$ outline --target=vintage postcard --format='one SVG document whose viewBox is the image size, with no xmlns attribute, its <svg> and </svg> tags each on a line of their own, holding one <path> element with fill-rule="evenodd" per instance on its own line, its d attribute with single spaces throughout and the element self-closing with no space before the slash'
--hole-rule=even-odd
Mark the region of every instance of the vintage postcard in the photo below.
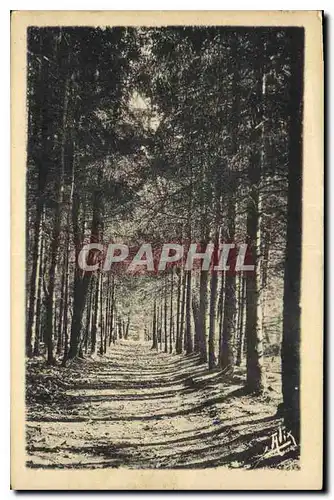
<svg viewBox="0 0 334 500">
<path fill-rule="evenodd" d="M 312 11 L 122 12 L 20 11 L 12 12 L 12 313 L 11 488 L 18 490 L 46 489 L 157 490 L 320 490 L 323 486 L 323 63 L 322 12 Z"/>
</svg>

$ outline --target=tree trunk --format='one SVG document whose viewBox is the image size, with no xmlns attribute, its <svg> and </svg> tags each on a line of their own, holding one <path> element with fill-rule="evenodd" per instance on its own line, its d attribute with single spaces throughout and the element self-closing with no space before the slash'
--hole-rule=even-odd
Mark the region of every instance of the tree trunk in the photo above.
<svg viewBox="0 0 334 500">
<path fill-rule="evenodd" d="M 260 174 L 257 160 L 256 159 L 251 162 L 253 171 L 255 169 L 256 178 L 252 171 L 251 180 L 252 187 L 250 195 L 250 200 L 248 208 L 247 228 L 248 240 L 248 248 L 252 257 L 252 263 L 255 267 L 255 271 L 247 276 L 246 285 L 246 320 L 247 342 L 247 377 L 246 386 L 249 392 L 257 393 L 261 393 L 264 388 L 263 357 L 263 333 L 261 329 L 261 319 L 262 315 L 261 311 L 260 290 L 260 258 L 257 251 L 260 247 L 260 214 L 261 206 L 259 196 L 259 188 Z"/>
<path fill-rule="evenodd" d="M 167 308 L 168 310 L 167 301 L 167 274 L 165 277 L 165 288 L 164 307 L 164 352 L 167 353 L 168 351 L 168 344 L 167 325 Z"/>
<path fill-rule="evenodd" d="M 51 251 L 51 258 L 49 272 L 49 279 L 48 294 L 46 304 L 46 324 L 45 337 L 47 349 L 47 364 L 54 364 L 53 343 L 54 319 L 54 295 L 56 276 L 57 257 L 59 244 L 60 228 L 60 202 L 58 202 L 56 212 L 54 226 L 52 234 Z"/>
<path fill-rule="evenodd" d="M 110 322 L 109 341 L 109 347 L 111 344 L 113 336 L 114 324 L 113 318 L 114 320 L 114 311 L 115 291 L 115 280 L 114 275 L 112 275 L 111 284 L 112 289 L 111 293 L 110 312 Z"/>
<path fill-rule="evenodd" d="M 192 290 L 191 292 L 192 285 L 192 281 L 191 270 L 185 271 L 186 277 L 186 282 L 187 286 L 186 291 L 185 318 L 186 316 L 185 339 L 185 344 L 186 354 L 190 355 L 193 351 L 192 333 L 191 328 L 191 310 Z"/>
<path fill-rule="evenodd" d="M 109 314 L 111 295 L 110 280 L 110 276 L 109 273 L 107 276 L 106 289 L 105 311 L 104 312 L 104 349 L 103 347 L 104 355 L 107 351 L 107 341 L 109 338 L 109 326 L 110 318 Z"/>
<path fill-rule="evenodd" d="M 209 360 L 208 366 L 211 371 L 215 366 L 216 361 L 215 356 L 214 344 L 215 334 L 216 312 L 216 302 L 218 279 L 218 273 L 213 271 L 211 276 L 210 291 L 210 312 L 209 335 Z"/>
<path fill-rule="evenodd" d="M 36 311 L 36 315 L 34 331 L 34 346 L 33 355 L 38 357 L 39 353 L 39 349 L 41 333 L 41 315 L 43 299 L 43 277 L 45 266 L 44 260 L 45 248 L 45 242 L 43 237 L 41 233 L 41 252 L 38 267 L 38 282 L 37 286 L 38 290 L 37 295 Z"/>
<path fill-rule="evenodd" d="M 186 274 L 183 270 L 182 283 L 181 308 L 180 325 L 179 342 L 177 352 L 178 354 L 182 354 L 183 348 L 186 349 L 186 346 L 184 346 L 185 342 L 184 341 L 185 337 L 184 333 L 185 315 L 186 292 Z"/>
<path fill-rule="evenodd" d="M 171 280 L 170 299 L 170 313 L 169 332 L 169 349 L 170 355 L 173 351 L 173 303 L 174 281 L 173 268 L 171 268 Z"/>
<path fill-rule="evenodd" d="M 200 309 L 199 302 L 196 295 L 193 292 L 192 297 L 192 308 L 194 324 L 194 331 L 193 352 L 198 354 L 199 350 L 200 327 L 201 328 L 199 317 L 200 317 Z"/>
<path fill-rule="evenodd" d="M 122 325 L 122 321 L 121 316 L 119 316 L 118 321 L 118 327 L 119 339 L 122 339 L 123 338 Z"/>
<path fill-rule="evenodd" d="M 159 348 L 161 351 L 162 337 L 162 330 L 163 312 L 163 308 L 162 303 L 161 301 L 158 309 L 158 315 L 157 313 L 158 321 L 158 326 L 157 339 Z M 161 300 L 161 298 L 160 297 L 160 302 Z"/>
<path fill-rule="evenodd" d="M 181 292 L 182 280 L 181 275 L 180 268 L 176 268 L 176 273 L 178 278 L 177 283 L 177 294 L 176 315 L 176 333 L 175 352 L 179 354 L 180 342 L 180 310 Z"/>
<path fill-rule="evenodd" d="M 300 437 L 300 294 L 301 262 L 302 230 L 302 173 L 303 157 L 302 153 L 303 93 L 304 34 L 302 29 L 295 31 L 291 41 L 291 69 L 289 141 L 288 207 L 287 212 L 287 237 L 284 282 L 283 317 L 283 333 L 281 354 L 282 360 L 282 387 L 285 424 L 292 432 L 297 441 Z"/>
<path fill-rule="evenodd" d="M 88 299 L 86 309 L 86 326 L 83 343 L 85 355 L 88 351 L 88 347 L 89 333 L 91 332 L 92 324 L 92 320 L 93 314 L 92 316 L 93 306 L 93 281 L 91 280 L 89 285 L 88 294 Z"/>
<path fill-rule="evenodd" d="M 199 310 L 199 315 L 198 319 L 199 325 L 198 333 L 199 335 L 198 339 L 199 345 L 200 361 L 204 363 L 207 362 L 207 337 L 206 330 L 207 326 L 206 322 L 207 310 L 207 298 L 208 276 L 208 271 L 201 270 L 200 277 L 200 286 L 199 293 L 200 297 Z"/>
<path fill-rule="evenodd" d="M 36 305 L 38 298 L 38 294 L 40 281 L 39 276 L 39 270 L 41 267 L 41 256 L 42 234 L 43 204 L 42 200 L 38 199 L 34 231 L 34 243 L 32 260 L 33 260 L 31 277 L 30 278 L 29 305 L 26 334 L 26 356 L 31 357 L 33 353 L 33 341 L 34 333 L 36 333 Z"/>
<path fill-rule="evenodd" d="M 128 317 L 126 327 L 126 339 L 128 339 L 129 330 L 130 324 L 130 315 L 128 315 Z"/>
<path fill-rule="evenodd" d="M 104 312 L 103 303 L 103 276 L 101 271 L 100 274 L 100 283 L 99 304 L 99 320 L 100 340 L 100 347 L 99 351 L 100 355 L 104 355 L 104 325 L 103 310 Z"/>
<path fill-rule="evenodd" d="M 245 277 L 240 273 L 240 282 L 239 305 L 238 312 L 239 316 L 238 327 L 238 340 L 237 355 L 236 366 L 240 366 L 242 362 L 242 357 L 244 349 L 243 350 L 244 340 L 244 332 L 243 334 L 244 326 L 244 314 L 245 292 Z"/>
<path fill-rule="evenodd" d="M 262 393 L 264 389 L 263 350 L 263 332 L 261 328 L 261 320 L 262 316 L 261 307 L 260 287 L 261 283 L 261 226 L 262 204 L 261 184 L 262 170 L 264 162 L 265 140 L 263 125 L 256 130 L 254 150 L 250 158 L 248 170 L 248 175 L 250 188 L 247 215 L 247 232 L 248 246 L 252 259 L 252 263 L 255 267 L 255 271 L 249 274 L 246 281 L 246 318 L 247 352 L 247 368 L 246 389 L 250 392 L 258 394 Z M 266 68 L 264 63 L 260 59 L 265 52 L 265 46 L 263 42 L 259 49 L 258 67 L 256 68 L 257 84 L 256 94 L 257 110 L 255 114 L 257 120 L 264 122 L 266 83 Z M 257 36 L 256 41 L 260 38 Z"/>
<path fill-rule="evenodd" d="M 70 350 L 69 348 L 68 358 L 71 359 L 77 356 L 80 336 L 83 329 L 83 317 L 88 289 L 92 273 L 83 271 L 77 266 L 79 252 L 83 242 L 83 238 L 79 226 L 79 217 L 80 199 L 77 192 L 73 198 L 72 218 L 73 222 L 74 242 L 76 250 L 76 263 L 74 280 L 73 301 L 73 315 L 71 329 Z M 102 196 L 98 187 L 93 194 L 93 214 L 91 232 L 90 243 L 98 243 L 101 237 L 103 228 L 102 215 Z M 95 344 L 91 347 L 95 350 Z M 97 182 L 100 183 L 100 177 Z M 92 338 L 93 341 L 93 333 Z"/>
<path fill-rule="evenodd" d="M 226 271 L 225 280 L 224 309 L 222 327 L 220 350 L 220 368 L 225 371 L 233 372 L 235 363 L 234 342 L 236 323 L 236 278 L 234 270 L 230 270 Z M 228 239 L 233 242 L 235 233 L 235 205 L 234 194 L 230 195 L 228 210 Z"/>
<path fill-rule="evenodd" d="M 98 273 L 94 278 L 93 283 L 95 284 L 94 301 L 93 320 L 91 334 L 91 354 L 95 353 L 96 347 L 97 336 L 98 328 L 98 320 L 99 298 L 99 293 L 100 273 Z"/>
<path fill-rule="evenodd" d="M 158 348 L 157 335 L 157 319 L 156 304 L 156 300 L 154 300 L 153 314 L 152 337 L 153 335 L 152 341 L 152 345 L 151 349 L 156 349 Z"/>
<path fill-rule="evenodd" d="M 68 315 L 69 293 L 70 270 L 70 269 L 67 261 L 66 276 L 64 294 L 64 310 L 63 312 L 64 316 L 63 323 L 64 345 L 64 349 L 63 364 L 65 360 L 66 361 L 68 353 L 69 344 L 68 325 Z M 67 255 L 67 259 L 68 261 L 68 257 Z"/>
<path fill-rule="evenodd" d="M 223 324 L 224 306 L 225 284 L 225 271 L 222 271 L 221 278 L 220 286 L 219 299 L 218 315 L 219 341 L 219 351 L 220 349 Z"/>
<path fill-rule="evenodd" d="M 58 331 L 57 354 L 60 355 L 64 343 L 64 318 L 68 313 L 67 309 L 68 305 L 68 300 L 64 298 L 68 292 L 68 286 L 69 264 L 70 236 L 69 232 L 70 220 L 70 210 L 67 216 L 67 226 L 65 242 L 65 250 L 63 266 L 62 280 L 61 287 L 60 307 L 59 318 Z M 73 190 L 73 185 L 71 191 L 70 204 L 72 200 Z"/>
<path fill-rule="evenodd" d="M 113 340 L 113 344 L 115 345 L 117 338 L 117 324 L 118 326 L 117 319 L 117 308 L 115 303 L 114 308 L 114 327 Z"/>
<path fill-rule="evenodd" d="M 67 260 L 67 255 L 66 250 L 63 256 L 63 266 L 61 282 L 60 293 L 59 316 L 58 326 L 57 341 L 57 347 L 56 351 L 57 355 L 60 355 L 62 350 L 63 344 L 63 328 L 64 306 L 64 295 L 65 287 Z M 66 249 L 66 243 L 65 246 Z"/>
<path fill-rule="evenodd" d="M 58 198 L 56 204 L 51 246 L 51 256 L 49 272 L 49 283 L 48 292 L 49 292 L 46 309 L 46 333 L 47 355 L 47 360 L 48 364 L 54 364 L 53 343 L 53 334 L 56 326 L 54 320 L 55 311 L 54 300 L 56 277 L 56 271 L 58 256 L 62 218 L 62 214 L 64 195 L 65 167 L 65 149 L 68 134 L 67 131 L 68 109 L 69 95 L 70 75 L 68 74 L 65 81 L 63 108 L 61 143 L 60 151 L 61 171 L 57 187 L 58 193 Z"/>
<path fill-rule="evenodd" d="M 262 242 L 263 250 L 262 248 L 261 271 L 261 314 L 262 312 L 261 321 L 261 328 L 263 332 L 263 335 L 266 341 L 267 345 L 270 345 L 270 340 L 266 326 L 265 322 L 266 310 L 266 291 L 268 279 L 268 267 L 270 247 L 270 236 L 268 231 L 263 232 Z"/>
</svg>

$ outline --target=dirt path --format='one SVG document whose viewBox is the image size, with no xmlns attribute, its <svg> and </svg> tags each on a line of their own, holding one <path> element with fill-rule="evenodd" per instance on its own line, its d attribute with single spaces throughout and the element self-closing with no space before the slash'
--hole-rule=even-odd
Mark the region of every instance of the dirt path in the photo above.
<svg viewBox="0 0 334 500">
<path fill-rule="evenodd" d="M 91 360 L 78 361 L 65 369 L 59 368 L 55 369 L 63 381 L 61 398 L 55 402 L 29 405 L 27 416 L 27 465 L 31 467 L 58 468 L 99 468 L 124 466 L 134 468 L 214 467 L 222 465 L 232 467 L 249 467 L 254 466 L 255 458 L 280 422 L 274 417 L 278 401 L 267 397 L 256 399 L 242 394 L 242 376 L 238 374 L 228 380 L 218 371 L 209 374 L 205 366 L 199 364 L 197 357 L 186 357 L 152 352 L 149 345 L 127 341 L 113 347 L 107 356 Z"/>
</svg>

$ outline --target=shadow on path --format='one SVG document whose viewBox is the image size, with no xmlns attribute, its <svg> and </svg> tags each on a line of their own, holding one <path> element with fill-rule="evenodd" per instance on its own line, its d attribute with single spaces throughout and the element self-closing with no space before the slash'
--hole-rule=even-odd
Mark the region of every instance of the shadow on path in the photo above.
<svg viewBox="0 0 334 500">
<path fill-rule="evenodd" d="M 34 468 L 112 468 L 116 467 L 143 468 L 201 468 L 221 466 L 251 468 L 257 466 L 277 466 L 276 460 L 266 464 L 261 458 L 271 436 L 281 423 L 275 416 L 278 401 L 265 397 L 256 399 L 244 393 L 242 386 L 243 376 L 241 371 L 229 378 L 218 370 L 209 373 L 205 365 L 199 364 L 198 356 L 178 356 L 153 352 L 147 344 L 124 341 L 112 348 L 106 357 L 75 362 L 65 368 L 56 367 L 42 373 L 46 380 L 60 380 L 61 395 L 57 394 L 47 402 L 29 401 L 27 409 L 27 466 Z"/>
</svg>

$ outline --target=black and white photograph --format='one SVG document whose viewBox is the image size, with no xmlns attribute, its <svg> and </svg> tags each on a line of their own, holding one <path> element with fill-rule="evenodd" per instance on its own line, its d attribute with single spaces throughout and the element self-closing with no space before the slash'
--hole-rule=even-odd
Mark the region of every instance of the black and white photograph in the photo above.
<svg viewBox="0 0 334 500">
<path fill-rule="evenodd" d="M 302 472 L 304 406 L 301 402 L 304 334 L 302 327 L 302 274 L 304 226 L 305 142 L 313 137 L 305 134 L 305 28 L 299 23 L 268 25 L 174 24 L 112 25 L 53 25 L 51 13 L 49 25 L 29 23 L 26 29 L 25 120 L 24 198 L 24 332 L 19 339 L 24 347 L 24 466 L 37 476 L 44 471 L 95 471 L 119 469 L 144 470 L 202 470 Z M 308 332 L 315 337 L 315 353 L 323 336 L 321 330 Z M 314 297 L 315 307 L 321 308 L 321 298 Z M 318 366 L 317 378 L 320 383 L 322 367 Z"/>
</svg>

